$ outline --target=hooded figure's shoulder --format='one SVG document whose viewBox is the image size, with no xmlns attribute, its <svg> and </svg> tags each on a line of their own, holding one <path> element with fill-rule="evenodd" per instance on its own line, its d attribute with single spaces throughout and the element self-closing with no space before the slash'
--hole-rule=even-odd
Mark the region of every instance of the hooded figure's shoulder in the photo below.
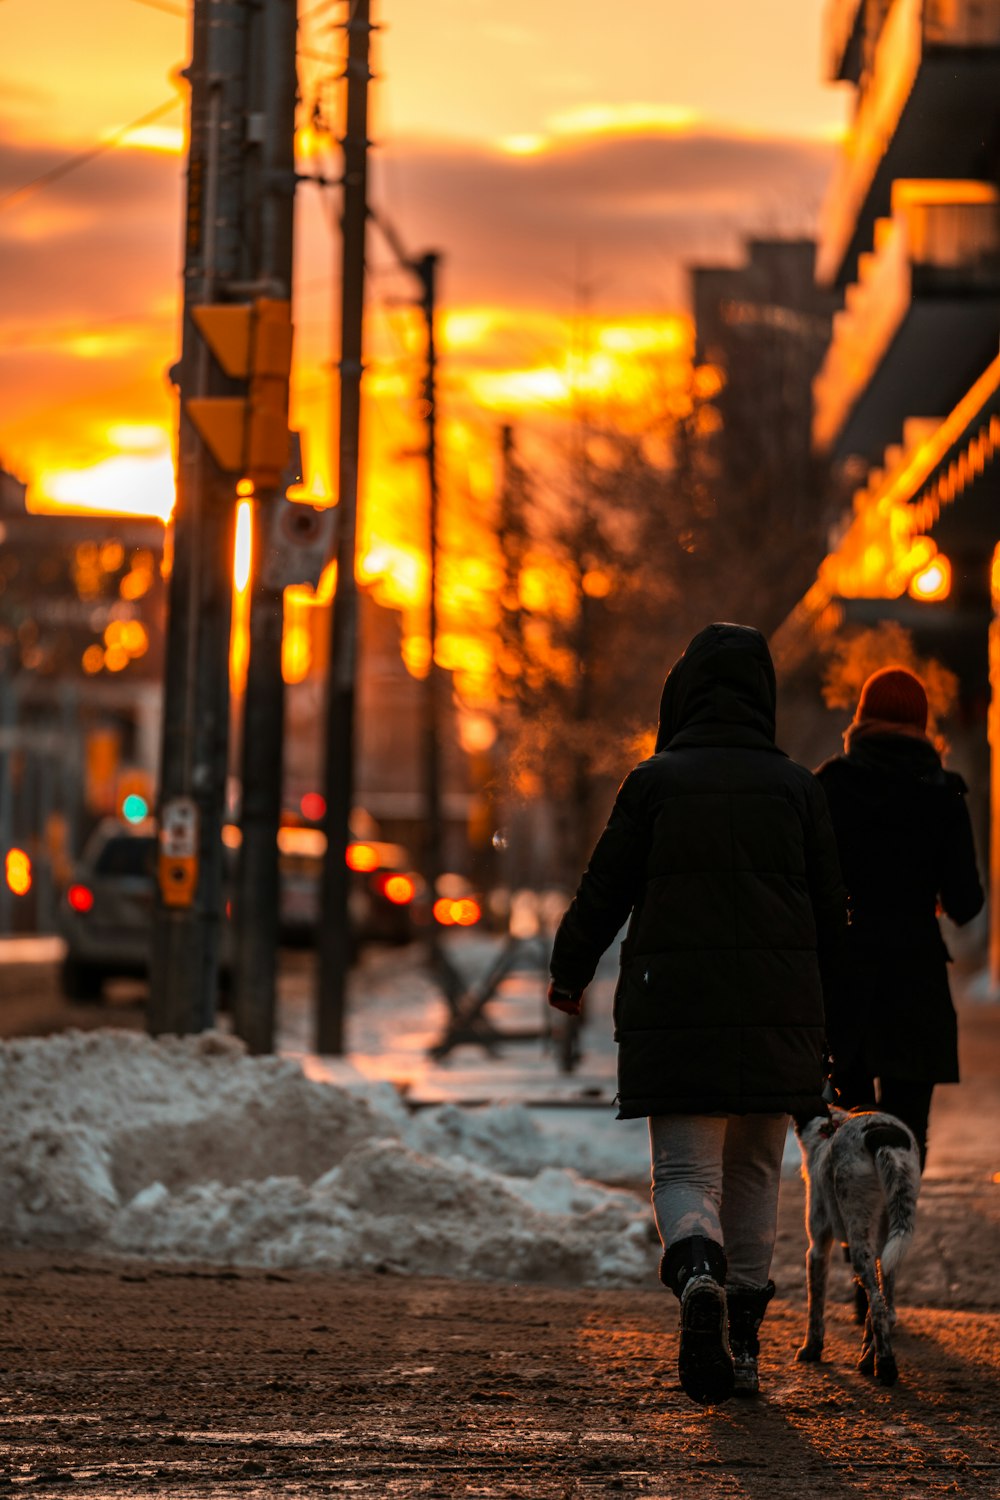
<svg viewBox="0 0 1000 1500">
<path fill-rule="evenodd" d="M 825 804 L 825 796 L 819 771 L 815 771 L 790 758 L 786 758 L 783 763 L 787 783 L 810 804 Z"/>
</svg>

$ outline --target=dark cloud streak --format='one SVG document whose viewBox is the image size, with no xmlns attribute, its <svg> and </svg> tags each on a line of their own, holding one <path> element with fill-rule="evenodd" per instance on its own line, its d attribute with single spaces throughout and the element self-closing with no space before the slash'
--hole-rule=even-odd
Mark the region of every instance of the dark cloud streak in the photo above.
<svg viewBox="0 0 1000 1500">
<path fill-rule="evenodd" d="M 820 143 L 705 132 L 670 135 L 622 136 L 578 140 L 534 156 L 514 156 L 446 144 L 414 143 L 389 148 L 373 162 L 374 197 L 384 196 L 412 245 L 437 247 L 445 254 L 448 295 L 457 301 L 512 300 L 537 305 L 552 303 L 554 286 L 571 284 L 579 252 L 611 289 L 612 300 L 624 306 L 647 301 L 652 286 L 676 304 L 683 296 L 683 263 L 696 258 L 734 257 L 747 233 L 801 233 L 811 228 L 834 150 Z"/>
</svg>

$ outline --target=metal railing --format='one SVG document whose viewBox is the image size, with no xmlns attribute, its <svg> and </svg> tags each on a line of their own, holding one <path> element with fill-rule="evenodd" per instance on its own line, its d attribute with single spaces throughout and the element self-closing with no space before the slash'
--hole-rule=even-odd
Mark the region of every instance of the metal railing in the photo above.
<svg viewBox="0 0 1000 1500">
<path fill-rule="evenodd" d="M 849 137 L 838 158 L 821 212 L 817 276 L 822 283 L 831 284 L 838 276 L 845 253 L 871 185 L 894 134 L 918 72 L 922 56 L 922 0 L 895 0 L 880 32 L 871 67 L 864 85 L 858 90 Z"/>
<path fill-rule="evenodd" d="M 921 201 L 914 195 L 915 183 L 894 207 L 893 218 L 878 221 L 875 252 L 861 257 L 858 281 L 848 288 L 844 309 L 835 316 L 831 343 L 814 383 L 814 440 L 819 449 L 828 450 L 835 442 L 857 400 L 874 375 L 911 304 L 915 266 L 973 273 L 983 269 L 1000 270 L 1000 206 L 984 185 L 982 201 L 945 202 Z"/>
<path fill-rule="evenodd" d="M 892 0 L 876 33 L 867 38 L 864 45 L 870 63 L 863 69 L 848 140 L 838 159 L 821 213 L 817 275 L 822 284 L 835 282 L 876 173 L 892 141 L 928 48 L 1000 48 L 1000 0 Z M 853 0 L 834 0 L 826 20 L 832 47 L 840 37 L 846 47 L 857 9 Z"/>
</svg>

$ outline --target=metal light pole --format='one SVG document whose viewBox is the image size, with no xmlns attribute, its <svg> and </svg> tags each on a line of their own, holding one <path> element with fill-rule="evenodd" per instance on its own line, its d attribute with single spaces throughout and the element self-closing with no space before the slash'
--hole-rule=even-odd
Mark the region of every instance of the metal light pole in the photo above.
<svg viewBox="0 0 1000 1500">
<path fill-rule="evenodd" d="M 284 688 L 282 676 L 283 589 L 268 586 L 264 578 L 265 548 L 271 514 L 280 499 L 280 490 L 260 489 L 254 501 L 254 549 L 250 590 L 249 655 L 243 705 L 241 776 L 241 839 L 235 909 L 236 945 L 233 1004 L 234 1028 L 253 1054 L 273 1051 L 280 893 L 277 839 L 281 816 L 284 719 Z M 296 0 L 262 0 L 251 27 L 251 71 L 249 109 L 260 144 L 247 152 L 245 200 L 254 253 L 256 291 L 271 298 L 290 299 L 292 286 L 295 173 L 294 138 L 296 95 Z"/>
<path fill-rule="evenodd" d="M 437 275 L 441 252 L 427 251 L 419 258 L 411 258 L 392 224 L 381 216 L 373 216 L 401 267 L 416 277 L 420 288 L 420 306 L 425 330 L 425 368 L 423 384 L 423 410 L 428 507 L 427 537 L 428 559 L 428 660 L 421 741 L 421 766 L 424 800 L 424 834 L 421 856 L 422 872 L 433 902 L 437 883 L 443 867 L 443 826 L 441 802 L 441 763 L 440 759 L 442 675 L 436 661 L 438 629 L 439 495 L 437 432 L 437 348 L 436 337 Z M 432 919 L 428 940 L 429 959 L 452 1007 L 462 991 L 462 979 L 447 958 Z"/>
<path fill-rule="evenodd" d="M 438 630 L 439 491 L 437 431 L 436 279 L 439 255 L 429 251 L 413 266 L 422 286 L 421 305 L 425 327 L 424 418 L 425 422 L 428 511 L 427 539 L 429 566 L 428 627 L 429 656 L 423 730 L 423 770 L 425 827 L 422 871 L 433 901 L 437 881 L 442 872 L 443 845 L 441 803 L 440 733 L 441 713 L 441 674 L 436 662 Z M 432 949 L 436 951 L 435 930 L 432 923 Z"/>
<path fill-rule="evenodd" d="M 316 1049 L 323 1054 L 343 1053 L 347 980 L 352 956 L 349 921 L 349 873 L 346 862 L 354 786 L 355 688 L 358 648 L 358 601 L 355 572 L 360 441 L 361 382 L 363 370 L 362 326 L 365 282 L 365 251 L 367 220 L 367 122 L 370 26 L 370 0 L 354 0 L 348 23 L 347 99 L 342 222 L 337 578 L 332 615 L 332 635 L 327 693 L 325 786 L 327 847 L 324 865 L 316 1001 Z"/>
</svg>

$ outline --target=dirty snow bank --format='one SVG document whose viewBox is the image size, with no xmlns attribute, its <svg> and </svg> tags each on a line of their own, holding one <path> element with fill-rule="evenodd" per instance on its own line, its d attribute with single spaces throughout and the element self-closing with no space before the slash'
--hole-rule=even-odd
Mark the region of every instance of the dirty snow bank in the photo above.
<svg viewBox="0 0 1000 1500">
<path fill-rule="evenodd" d="M 647 1208 L 632 1194 L 591 1182 L 557 1164 L 567 1158 L 565 1142 L 539 1129 L 527 1111 L 517 1107 L 472 1111 L 449 1105 L 410 1116 L 391 1085 L 342 1086 L 310 1080 L 294 1060 L 246 1057 L 240 1043 L 216 1033 L 155 1040 L 132 1033 L 108 1030 L 0 1043 L 0 1242 L 25 1246 L 60 1245 L 139 1256 L 270 1267 L 387 1268 L 412 1273 L 606 1285 L 647 1284 L 656 1267 Z"/>
</svg>

